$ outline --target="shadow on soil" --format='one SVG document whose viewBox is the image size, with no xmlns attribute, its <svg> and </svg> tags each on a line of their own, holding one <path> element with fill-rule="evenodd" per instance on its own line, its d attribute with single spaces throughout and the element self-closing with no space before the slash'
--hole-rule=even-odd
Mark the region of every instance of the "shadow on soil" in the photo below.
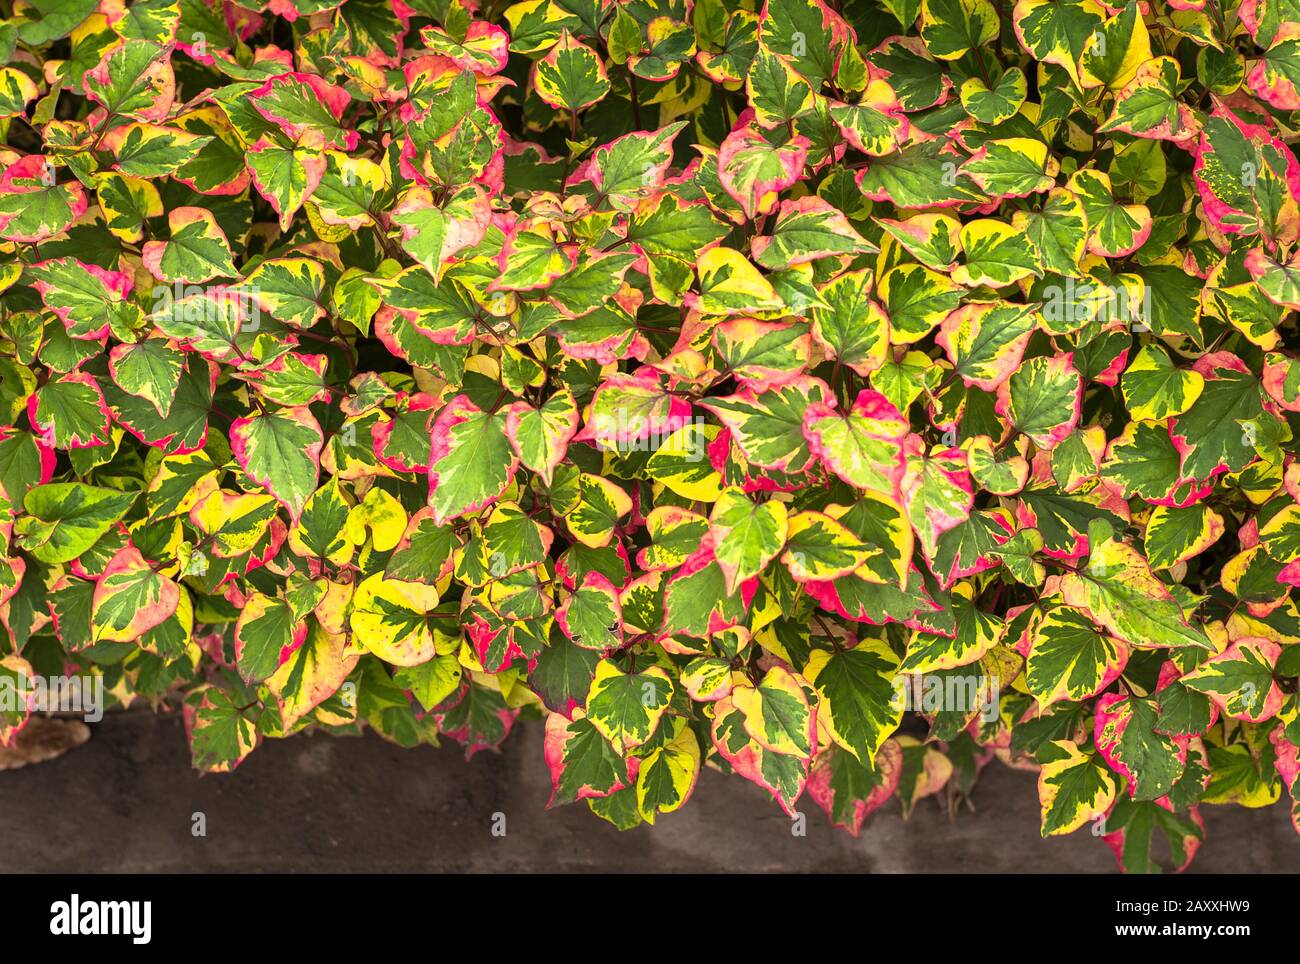
<svg viewBox="0 0 1300 964">
<path fill-rule="evenodd" d="M 805 796 L 806 837 L 793 837 L 790 822 L 762 791 L 745 781 L 706 770 L 691 802 L 679 813 L 661 817 L 656 826 L 620 833 L 578 805 L 545 811 L 551 783 L 542 758 L 540 725 L 522 725 L 499 754 L 481 753 L 467 764 L 457 746 L 403 750 L 370 735 L 356 740 L 311 734 L 265 744 L 233 775 L 198 777 L 190 768 L 181 720 L 134 712 L 109 717 L 94 727 L 91 741 L 52 761 L 0 774 L 0 838 L 6 841 L 0 872 L 284 872 L 627 871 L 1032 872 L 1111 873 L 1117 869 L 1108 849 L 1085 830 L 1064 838 L 1041 840 L 1034 776 L 991 762 L 974 790 L 975 813 L 963 810 L 954 824 L 934 799 L 921 801 L 909 822 L 902 821 L 895 804 L 870 817 L 858 840 L 830 827 L 821 811 Z M 1207 840 L 1190 870 L 1204 872 L 1278 873 L 1300 870 L 1300 843 L 1282 806 L 1255 811 L 1233 806 L 1205 806 Z M 206 815 L 207 837 L 192 837 L 192 820 L 198 811 Z M 506 815 L 506 836 L 491 834 L 495 813 Z"/>
</svg>

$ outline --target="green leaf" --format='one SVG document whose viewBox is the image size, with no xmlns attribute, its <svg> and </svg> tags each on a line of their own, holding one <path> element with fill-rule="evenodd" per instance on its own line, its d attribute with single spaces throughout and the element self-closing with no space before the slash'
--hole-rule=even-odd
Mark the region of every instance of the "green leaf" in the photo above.
<svg viewBox="0 0 1300 964">
<path fill-rule="evenodd" d="M 901 208 L 918 208 L 978 201 L 980 196 L 977 186 L 971 180 L 960 173 L 958 161 L 939 152 L 938 145 L 926 142 L 908 147 L 870 163 L 862 175 L 859 184 L 864 194 L 873 201 L 889 201 Z"/>
<path fill-rule="evenodd" d="M 28 516 L 18 520 L 15 530 L 17 544 L 41 562 L 53 564 L 70 562 L 90 548 L 118 521 L 124 517 L 136 500 L 137 494 L 133 492 L 121 492 L 77 482 L 60 482 L 34 486 L 23 497 L 23 507 Z"/>
<path fill-rule="evenodd" d="M 747 381 L 781 380 L 804 367 L 809 359 L 810 347 L 807 329 L 803 325 L 760 322 L 742 318 L 729 320 L 721 324 L 714 330 L 713 343 L 723 364 L 740 379 Z"/>
<path fill-rule="evenodd" d="M 417 666 L 433 658 L 439 646 L 440 634 L 429 614 L 438 603 L 439 595 L 435 587 L 420 583 L 392 580 L 378 572 L 359 583 L 353 597 L 349 622 L 355 641 L 385 661 L 398 666 Z"/>
<path fill-rule="evenodd" d="M 900 486 L 908 518 L 917 534 L 928 559 L 936 555 L 938 537 L 966 518 L 973 503 L 973 490 L 968 471 L 965 454 L 956 449 L 938 450 L 927 454 L 913 443 L 907 451 L 904 474 Z"/>
<path fill-rule="evenodd" d="M 714 546 L 715 557 L 726 578 L 726 591 L 733 594 L 740 584 L 759 574 L 785 545 L 787 529 L 787 513 L 783 502 L 771 501 L 755 504 L 739 489 L 725 489 L 715 504 L 710 517 L 710 531 Z"/>
<path fill-rule="evenodd" d="M 947 271 L 960 253 L 960 222 L 946 214 L 918 214 L 901 221 L 879 218 L 874 219 L 917 260 L 928 267 L 942 271 Z"/>
<path fill-rule="evenodd" d="M 1039 794 L 1042 805 L 1042 836 L 1070 833 L 1107 812 L 1117 796 L 1114 781 L 1094 753 L 1082 751 L 1070 740 L 1054 740 L 1041 752 L 1046 756 L 1039 774 Z"/>
<path fill-rule="evenodd" d="M 576 645 L 589 650 L 604 652 L 618 648 L 622 644 L 623 632 L 622 610 L 617 591 L 607 578 L 598 572 L 588 572 L 582 583 L 556 612 L 556 619 L 564 634 Z"/>
<path fill-rule="evenodd" d="M 389 560 L 386 573 L 391 579 L 436 583 L 449 568 L 453 551 L 461 545 L 451 525 L 439 525 L 433 520 L 431 510 L 426 506 L 411 516 L 401 540 Z M 321 532 L 327 539 L 330 535 L 330 530 L 326 525 Z"/>
<path fill-rule="evenodd" d="M 1084 254 L 1088 230 L 1084 207 L 1076 196 L 1063 188 L 1052 188 L 1040 210 L 1033 212 L 1015 212 L 1012 223 L 1014 227 L 1025 234 L 1044 272 L 1070 277 L 1079 275 L 1079 264 Z"/>
<path fill-rule="evenodd" d="M 86 72 L 83 83 L 87 97 L 99 104 L 108 114 L 147 121 L 163 121 L 170 113 L 177 85 L 170 61 L 170 49 L 144 40 L 129 39 L 108 52 L 94 69 Z"/>
<path fill-rule="evenodd" d="M 44 304 L 60 318 L 72 339 L 98 339 L 110 332 L 123 333 L 138 327 L 143 315 L 139 307 L 127 298 L 131 290 L 131 282 L 125 275 L 81 262 L 74 258 L 66 257 L 38 263 L 27 269 Z"/>
<path fill-rule="evenodd" d="M 314 192 L 325 174 L 327 160 L 320 149 L 302 144 L 287 148 L 267 139 L 262 139 L 248 148 L 247 161 L 254 187 L 267 200 L 278 215 L 281 229 L 287 230 L 296 212 Z"/>
<path fill-rule="evenodd" d="M 123 391 L 150 402 L 160 417 L 167 418 L 180 383 L 185 363 L 183 354 L 170 346 L 165 339 L 149 339 L 138 343 L 117 346 L 110 353 L 109 370 L 114 381 Z"/>
<path fill-rule="evenodd" d="M 626 762 L 591 720 L 582 716 L 569 720 L 557 712 L 546 718 L 546 760 L 551 771 L 553 791 L 547 806 L 572 803 L 580 799 L 605 797 L 631 784 Z"/>
<path fill-rule="evenodd" d="M 685 203 L 675 194 L 665 193 L 641 202 L 632 210 L 628 218 L 625 239 L 650 254 L 668 255 L 693 261 L 697 253 L 725 237 L 730 231 L 711 214 L 708 206 L 701 203 Z"/>
<path fill-rule="evenodd" d="M 192 452 L 202 447 L 208 433 L 208 420 L 216 379 L 215 366 L 192 355 L 188 359 L 167 417 L 161 418 L 151 402 L 121 391 L 114 383 L 106 382 L 103 386 L 108 405 L 114 419 L 139 439 L 166 452 Z"/>
<path fill-rule="evenodd" d="M 789 58 L 796 71 L 816 89 L 833 77 L 840 52 L 848 41 L 848 24 L 822 0 L 771 0 L 764 6 L 764 15 L 760 21 L 760 40 L 767 48 Z"/>
<path fill-rule="evenodd" d="M 846 217 L 819 197 L 811 196 L 795 201 L 782 201 L 771 236 L 755 238 L 753 244 L 754 260 L 766 268 L 780 268 L 835 255 L 856 255 L 874 248 L 854 230 Z"/>
<path fill-rule="evenodd" d="M 1041 449 L 1052 449 L 1072 433 L 1081 416 L 1083 393 L 1082 377 L 1072 366 L 1072 354 L 1063 354 L 1050 357 L 1036 357 L 1024 363 L 999 389 L 998 411 L 1007 417 L 1015 429 L 1026 435 Z"/>
<path fill-rule="evenodd" d="M 1183 508 L 1156 506 L 1147 522 L 1143 548 L 1152 569 L 1166 569 L 1195 557 L 1215 543 L 1223 535 L 1225 528 L 1223 517 L 1203 503 Z"/>
<path fill-rule="evenodd" d="M 961 240 L 966 262 L 956 267 L 952 274 L 953 280 L 960 284 L 971 287 L 979 286 L 1002 287 L 1039 273 L 1040 269 L 1031 247 L 1025 245 L 1021 233 L 1008 224 L 992 219 L 981 219 L 964 224 L 961 229 Z"/>
<path fill-rule="evenodd" d="M 927 632 L 914 632 L 899 670 L 905 673 L 926 673 L 969 665 L 980 659 L 1001 641 L 1005 627 L 1002 619 L 977 610 L 965 583 L 953 590 L 951 604 L 956 623 L 955 635 L 951 637 Z"/>
<path fill-rule="evenodd" d="M 112 129 L 102 140 L 102 144 L 113 154 L 118 172 L 140 178 L 159 178 L 174 173 L 198 156 L 199 152 L 212 141 L 212 136 L 196 134 L 182 129 L 143 122 L 138 122 Z"/>
<path fill-rule="evenodd" d="M 1027 83 L 1023 72 L 1018 68 L 1012 68 L 1002 74 L 991 90 L 980 78 L 970 78 L 963 83 L 960 92 L 961 101 L 968 114 L 983 124 L 994 125 L 999 124 L 1013 117 L 1024 103 L 1027 91 Z"/>
<path fill-rule="evenodd" d="M 1024 47 L 1038 60 L 1064 67 L 1076 84 L 1080 83 L 1078 64 L 1086 44 L 1103 21 L 1102 7 L 1079 0 L 1022 0 L 1016 7 L 1013 15 L 1017 35 Z"/>
<path fill-rule="evenodd" d="M 235 629 L 236 662 L 241 676 L 246 682 L 255 683 L 270 677 L 292 651 L 296 650 L 306 639 L 307 623 L 300 619 L 287 601 L 255 593 L 249 597 L 240 613 Z"/>
<path fill-rule="evenodd" d="M 890 341 L 896 343 L 913 343 L 923 338 L 961 304 L 963 289 L 945 275 L 921 265 L 903 264 L 891 269 L 882 276 L 878 283 L 878 292 L 889 319 Z"/>
<path fill-rule="evenodd" d="M 638 809 L 646 822 L 653 824 L 658 813 L 671 813 L 683 806 L 692 795 L 701 767 L 701 754 L 699 741 L 694 732 L 683 720 L 678 719 L 672 724 L 677 731 L 675 736 L 646 755 L 638 771 L 636 787 Z"/>
<path fill-rule="evenodd" d="M 845 576 L 859 568 L 874 554 L 872 548 L 863 543 L 853 532 L 829 515 L 813 511 L 803 511 L 790 516 L 788 521 L 786 550 L 781 559 L 789 568 L 794 579 L 800 582 L 811 581 L 823 581 Z"/>
<path fill-rule="evenodd" d="M 620 519 L 632 512 L 632 502 L 621 488 L 603 477 L 584 472 L 578 479 L 578 502 L 566 515 L 566 521 L 570 530 L 579 542 L 592 548 L 600 548 L 610 543 L 620 523 Z"/>
<path fill-rule="evenodd" d="M 188 726 L 193 765 L 197 769 L 210 772 L 228 772 L 240 764 L 257 745 L 259 737 L 253 721 L 245 716 L 242 697 L 218 686 L 206 684 L 188 693 L 185 702 L 185 712 Z"/>
<path fill-rule="evenodd" d="M 1110 767 L 1127 779 L 1130 798 L 1137 800 L 1154 800 L 1168 794 L 1183 774 L 1186 764 L 1187 749 L 1177 745 L 1173 739 L 1156 731 L 1157 708 L 1154 700 L 1109 693 L 1098 702 L 1095 728 L 1097 748 Z"/>
<path fill-rule="evenodd" d="M 756 466 L 784 471 L 801 471 L 813 457 L 803 430 L 804 412 L 824 403 L 830 392 L 823 381 L 809 377 L 798 377 L 784 384 L 760 391 L 747 387 L 735 395 L 709 398 L 701 405 L 715 414 L 728 428 L 737 444 L 751 463 Z"/>
<path fill-rule="evenodd" d="M 1026 686 L 1042 708 L 1065 699 L 1078 702 L 1094 696 L 1112 682 L 1123 670 L 1128 661 L 1129 647 L 1123 642 L 1100 632 L 1082 611 L 1065 606 L 1053 606 L 1034 622 L 1029 654 L 1026 663 Z"/>
<path fill-rule="evenodd" d="M 969 302 L 954 311 L 944 320 L 936 340 L 967 384 L 988 391 L 994 390 L 1018 368 L 1025 347 L 1036 326 L 1036 313 L 1032 307 L 1007 303 L 989 302 Z"/>
<path fill-rule="evenodd" d="M 1273 718 L 1281 704 L 1282 695 L 1274 679 L 1273 668 L 1281 651 L 1276 644 L 1264 639 L 1240 639 L 1232 642 L 1222 651 L 1179 680 L 1190 689 L 1207 695 L 1228 715 L 1254 723 Z"/>
<path fill-rule="evenodd" d="M 897 492 L 904 470 L 903 444 L 910 427 L 894 407 L 879 393 L 868 389 L 860 392 L 849 413 L 839 414 L 829 403 L 815 403 L 805 410 L 804 431 L 812 454 L 823 461 L 829 469 L 850 485 L 887 494 Z"/>
<path fill-rule="evenodd" d="M 805 672 L 828 709 L 821 717 L 829 724 L 831 738 L 865 767 L 870 768 L 886 739 L 896 730 L 902 719 L 904 704 L 901 691 L 894 684 L 894 676 L 898 668 L 898 658 L 882 640 L 864 639 L 852 648 L 834 651 L 816 650 L 811 654 Z"/>
<path fill-rule="evenodd" d="M 1146 562 L 1136 550 L 1112 538 L 1099 538 L 1093 544 L 1087 567 L 1065 575 L 1061 582 L 1061 590 L 1067 604 L 1081 609 L 1118 638 L 1137 648 L 1170 648 L 1193 647 L 1210 650 L 1209 642 L 1200 628 L 1189 623 L 1168 587 L 1152 574 Z"/>
<path fill-rule="evenodd" d="M 1134 422 L 1128 424 L 1123 432 L 1110 443 L 1105 461 L 1102 466 L 1102 475 L 1129 496 L 1134 494 L 1152 501 L 1171 499 L 1181 483 L 1180 470 L 1180 455 L 1163 422 Z"/>
<path fill-rule="evenodd" d="M 147 242 L 142 253 L 142 260 L 153 275 L 163 282 L 204 282 L 216 277 L 233 277 L 236 273 L 228 242 L 211 211 L 198 207 L 180 207 L 168 212 L 170 236 L 166 242 Z"/>
<path fill-rule="evenodd" d="M 96 3 L 91 0 L 32 0 L 24 14 L 24 21 L 18 25 L 18 34 L 24 43 L 34 46 L 40 46 L 67 36 L 96 10 Z"/>
<path fill-rule="evenodd" d="M 801 683 L 792 673 L 780 667 L 772 667 L 756 685 L 737 685 L 731 696 L 733 703 L 742 716 L 744 729 L 764 749 L 773 753 L 809 757 L 814 749 L 813 717 Z"/>
<path fill-rule="evenodd" d="M 350 646 L 348 635 L 326 631 L 316 619 L 309 619 L 306 639 L 264 684 L 273 696 L 283 726 L 292 727 L 337 692 L 358 663 L 359 655 L 356 649 Z M 370 687 L 364 685 L 357 697 L 358 711 Z M 343 698 L 344 720 L 354 715 Z"/>
<path fill-rule="evenodd" d="M 145 633 L 161 624 L 176 612 L 182 590 L 176 583 L 154 571 L 136 548 L 129 546 L 114 554 L 98 580 L 92 601 L 91 620 L 94 641 L 136 642 Z"/>
<path fill-rule="evenodd" d="M 323 438 L 319 425 L 309 410 L 302 407 L 281 409 L 236 420 L 231 427 L 231 444 L 234 455 L 240 466 L 252 481 L 265 488 L 286 508 L 296 522 L 308 499 L 316 489 Z"/>
<path fill-rule="evenodd" d="M 562 312 L 571 317 L 579 317 L 590 312 L 617 292 L 627 271 L 636 260 L 636 256 L 616 253 L 602 256 L 584 254 L 573 271 L 565 274 L 555 280 L 546 291 L 546 297 Z"/>
<path fill-rule="evenodd" d="M 432 425 L 433 448 L 430 455 L 428 504 L 438 525 L 485 506 L 497 498 L 513 478 L 518 463 L 506 432 L 505 420 L 501 415 L 482 411 L 465 395 L 460 395 L 447 402 Z"/>
<path fill-rule="evenodd" d="M 1130 3 L 1117 15 L 1108 19 L 1085 44 L 1079 61 L 1081 78 L 1085 87 L 1103 85 L 1113 90 L 1121 88 L 1135 76 L 1139 67 L 1150 60 L 1151 52 L 1146 25 L 1138 4 Z"/>
<path fill-rule="evenodd" d="M 1139 65 L 1136 75 L 1118 94 L 1110 117 L 1098 131 L 1118 130 L 1139 136 L 1173 140 L 1177 144 L 1197 135 L 1199 126 L 1191 108 L 1178 100 L 1181 81 L 1179 66 L 1173 58 L 1158 57 Z"/>
<path fill-rule="evenodd" d="M 245 278 L 242 287 L 251 294 L 261 308 L 276 318 L 298 327 L 309 327 L 326 313 L 325 272 L 321 262 L 308 258 L 279 258 L 263 262 Z"/>
<path fill-rule="evenodd" d="M 674 692 L 674 685 L 663 669 L 653 665 L 642 672 L 625 673 L 607 659 L 597 664 L 587 701 L 587 713 L 593 727 L 621 753 L 644 744 L 651 739 Z"/>
<path fill-rule="evenodd" d="M 57 182 L 57 173 L 51 162 L 38 154 L 30 154 L 10 165 L 0 180 L 0 238 L 14 242 L 38 243 L 53 237 L 63 231 L 86 211 L 88 205 L 84 189 L 75 181 L 61 184 Z"/>
<path fill-rule="evenodd" d="M 418 666 L 398 668 L 392 679 L 398 686 L 411 691 L 425 711 L 431 711 L 459 689 L 463 675 L 463 669 L 455 655 L 440 655 Z"/>
<path fill-rule="evenodd" d="M 961 168 L 983 190 L 993 197 L 1021 197 L 1052 190 L 1058 170 L 1058 163 L 1044 143 L 1034 138 L 1010 138 L 987 141 Z M 963 244 L 970 257 L 972 251 L 963 237 Z"/>
<path fill-rule="evenodd" d="M 1106 838 L 1114 850 L 1122 868 L 1128 873 L 1157 873 L 1162 870 L 1155 858 L 1156 834 L 1164 837 L 1172 858 L 1172 869 L 1176 871 L 1184 869 L 1198 850 L 1205 832 L 1194 813 L 1172 812 L 1156 802 L 1133 801 L 1120 796 L 1106 820 Z"/>
<path fill-rule="evenodd" d="M 607 73 L 599 56 L 590 48 L 574 39 L 567 30 L 561 33 L 558 41 L 544 57 L 536 63 L 533 78 L 534 88 L 541 99 L 554 108 L 570 111 L 582 110 L 601 100 L 610 89 Z"/>
<path fill-rule="evenodd" d="M 921 22 L 920 33 L 930 53 L 941 60 L 954 60 L 973 49 L 981 47 L 997 36 L 999 26 L 998 13 L 987 0 L 921 0 L 920 11 Z"/>
<path fill-rule="evenodd" d="M 700 291 L 698 295 L 688 295 L 688 302 L 702 312 L 711 314 L 732 315 L 775 310 L 782 306 L 782 301 L 766 278 L 740 253 L 730 248 L 716 247 L 708 250 L 697 262 Z"/>
<path fill-rule="evenodd" d="M 1123 257 L 1135 251 L 1145 243 L 1152 230 L 1152 221 L 1149 209 L 1143 204 L 1124 204 L 1116 199 L 1109 175 L 1088 168 L 1077 172 L 1069 181 L 1068 188 L 1081 201 L 1089 228 L 1088 251 L 1104 257 Z"/>
<path fill-rule="evenodd" d="M 28 406 L 29 422 L 40 432 L 46 443 L 60 449 L 69 449 L 99 446 L 107 443 L 110 423 L 109 410 L 99 384 L 94 377 L 83 371 L 77 371 L 47 383 L 32 396 Z"/>
<path fill-rule="evenodd" d="M 1160 420 L 1183 413 L 1195 403 L 1204 388 L 1205 380 L 1198 372 L 1176 367 L 1165 350 L 1157 344 L 1142 346 L 1122 378 L 1122 386 L 1125 402 L 1132 418 L 1144 420 Z"/>
<path fill-rule="evenodd" d="M 807 138 L 796 136 L 783 144 L 775 145 L 756 131 L 746 128 L 732 132 L 721 145 L 717 157 L 718 178 L 723 189 L 740 207 L 747 218 L 752 219 L 761 214 L 769 214 L 775 207 L 779 192 L 795 183 L 802 174 L 810 145 Z"/>
<path fill-rule="evenodd" d="M 865 766 L 838 747 L 826 750 L 818 755 L 809 779 L 808 792 L 827 813 L 834 826 L 840 827 L 857 837 L 864 820 L 892 797 L 897 788 L 902 766 L 902 751 L 897 741 L 887 741 L 875 758 L 874 767 Z"/>
<path fill-rule="evenodd" d="M 809 112 L 813 105 L 813 92 L 808 83 L 781 57 L 769 50 L 767 46 L 760 44 L 745 80 L 748 99 L 760 124 L 768 128 L 786 124 Z"/>
<path fill-rule="evenodd" d="M 1230 364 L 1211 363 L 1199 369 L 1206 379 L 1201 394 L 1190 408 L 1175 420 L 1171 433 L 1181 444 L 1183 476 L 1196 479 L 1207 479 L 1225 467 L 1230 471 L 1239 471 L 1254 458 L 1253 433 L 1243 428 L 1243 423 L 1259 418 L 1262 414 L 1261 386 L 1258 379 L 1234 358 Z"/>
<path fill-rule="evenodd" d="M 277 126 L 292 140 L 301 141 L 306 133 L 314 134 L 325 147 L 350 150 L 355 149 L 359 141 L 359 133 L 346 128 L 340 120 L 351 98 L 342 88 L 331 85 L 313 73 L 290 73 L 270 78 L 262 87 L 248 93 L 248 102 L 266 119 Z"/>
</svg>

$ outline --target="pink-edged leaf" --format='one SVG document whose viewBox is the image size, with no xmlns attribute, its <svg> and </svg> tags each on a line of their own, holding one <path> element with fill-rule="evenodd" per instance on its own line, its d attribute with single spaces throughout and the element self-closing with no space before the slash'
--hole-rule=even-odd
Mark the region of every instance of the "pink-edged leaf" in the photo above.
<svg viewBox="0 0 1300 964">
<path fill-rule="evenodd" d="M 72 338 L 91 340 L 102 339 L 114 329 L 124 331 L 131 328 L 142 317 L 141 309 L 128 300 L 134 285 L 131 277 L 123 272 L 108 270 L 72 257 L 62 257 L 33 264 L 26 269 L 45 306 L 58 316 Z"/>
<path fill-rule="evenodd" d="M 926 453 L 924 443 L 919 436 L 908 436 L 906 448 L 906 471 L 900 486 L 908 517 L 921 542 L 928 559 L 936 556 L 938 537 L 963 522 L 969 515 L 974 499 L 973 485 L 969 475 L 966 452 L 958 448 Z"/>
<path fill-rule="evenodd" d="M 247 94 L 247 99 L 258 112 L 296 142 L 309 133 L 319 135 L 325 146 L 349 151 L 356 149 L 360 136 L 355 130 L 349 130 L 342 125 L 341 119 L 351 100 L 347 91 L 328 82 L 316 74 L 289 73 L 268 79 L 261 87 Z"/>
<path fill-rule="evenodd" d="M 891 496 L 898 493 L 905 467 L 903 442 L 910 430 L 909 423 L 885 396 L 873 389 L 864 389 L 857 397 L 850 411 L 845 413 L 836 412 L 833 402 L 816 402 L 809 406 L 804 415 L 803 430 L 812 454 L 843 480 L 857 488 L 874 490 Z"/>
<path fill-rule="evenodd" d="M 506 410 L 505 431 L 511 446 L 523 465 L 538 474 L 546 484 L 550 485 L 556 468 L 563 460 L 580 424 L 577 404 L 568 388 L 553 394 L 539 409 L 523 401 L 515 402 Z"/>
<path fill-rule="evenodd" d="M 1094 736 L 1098 751 L 1111 769 L 1126 778 L 1130 798 L 1137 800 L 1153 800 L 1167 795 L 1183 774 L 1187 760 L 1187 738 L 1175 739 L 1156 731 L 1158 708 L 1154 700 L 1112 692 L 1101 697 L 1096 706 Z"/>
<path fill-rule="evenodd" d="M 327 169 L 327 159 L 322 150 L 305 142 L 291 148 L 284 147 L 265 136 L 248 148 L 247 162 L 254 187 L 269 202 L 276 213 L 282 230 L 287 230 L 296 212 L 318 187 Z"/>
<path fill-rule="evenodd" d="M 759 131 L 751 127 L 743 127 L 732 132 L 720 145 L 717 158 L 719 179 L 724 189 L 741 207 L 749 219 L 769 213 L 776 208 L 780 193 L 797 182 L 802 175 L 811 144 L 806 137 L 796 136 L 776 147 Z"/>
<path fill-rule="evenodd" d="M 486 21 L 474 21 L 469 24 L 463 39 L 457 40 L 439 26 L 425 26 L 421 32 L 421 38 L 427 47 L 436 54 L 446 58 L 459 67 L 490 76 L 505 69 L 508 59 L 509 36 L 504 29 Z"/>
<path fill-rule="evenodd" d="M 91 605 L 91 617 L 94 639 L 98 641 L 136 642 L 145 632 L 161 624 L 177 610 L 181 589 L 176 583 L 154 571 L 135 547 L 128 545 L 114 555 L 97 582 Z"/>
<path fill-rule="evenodd" d="M 0 239 L 23 243 L 39 243 L 59 234 L 88 211 L 88 199 L 84 188 L 75 180 L 58 183 L 58 171 L 47 158 L 36 153 L 23 157 L 10 165 L 0 177 Z"/>
<path fill-rule="evenodd" d="M 553 791 L 546 807 L 574 802 L 578 800 L 602 798 L 631 786 L 635 781 L 640 762 L 636 757 L 626 760 L 594 726 L 581 710 L 575 710 L 572 720 L 559 713 L 549 714 L 545 726 L 544 755 L 551 777 Z"/>
<path fill-rule="evenodd" d="M 231 426 L 230 439 L 233 453 L 240 466 L 253 482 L 264 487 L 289 511 L 295 521 L 317 486 L 321 450 L 324 439 L 318 423 L 306 406 L 268 411 L 236 420 Z"/>
<path fill-rule="evenodd" d="M 428 474 L 429 482 L 428 502 L 435 523 L 440 524 L 482 508 L 495 500 L 513 480 L 519 459 L 511 447 L 506 431 L 504 414 L 482 411 L 465 395 L 458 395 L 447 402 L 434 421 Z"/>
<path fill-rule="evenodd" d="M 807 787 L 808 794 L 826 813 L 834 826 L 844 829 L 852 836 L 857 837 L 866 818 L 892 798 L 898 786 L 902 771 L 902 746 L 892 738 L 882 745 L 874 760 L 874 768 L 867 768 L 848 752 L 838 747 L 830 747 L 820 752 L 814 761 Z"/>
<path fill-rule="evenodd" d="M 653 369 L 645 367 L 632 374 L 612 376 L 604 380 L 596 390 L 583 430 L 575 437 L 581 441 L 593 441 L 599 446 L 616 450 L 625 449 L 631 444 L 653 436 L 664 439 L 686 423 L 691 413 L 690 403 L 685 399 L 673 395 Z"/>
<path fill-rule="evenodd" d="M 94 376 L 85 371 L 75 371 L 47 383 L 29 397 L 27 407 L 28 421 L 45 444 L 54 448 L 73 449 L 99 446 L 108 443 L 111 415 L 102 391 Z"/>
</svg>

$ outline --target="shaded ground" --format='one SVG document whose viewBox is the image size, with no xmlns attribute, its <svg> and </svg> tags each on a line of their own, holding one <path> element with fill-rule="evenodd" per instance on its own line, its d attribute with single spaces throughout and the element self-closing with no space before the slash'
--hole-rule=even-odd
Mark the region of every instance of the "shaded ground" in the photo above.
<svg viewBox="0 0 1300 964">
<path fill-rule="evenodd" d="M 339 871 L 392 872 L 597 870 L 601 871 L 1113 872 L 1116 867 L 1107 847 L 1084 832 L 1050 841 L 1040 840 L 1034 777 L 991 763 L 974 792 L 977 813 L 965 812 L 952 824 L 934 800 L 923 800 L 908 823 L 893 809 L 873 815 L 858 840 L 830 827 L 819 809 L 806 798 L 807 836 L 793 837 L 789 820 L 759 789 L 738 778 L 705 770 L 694 798 L 682 812 L 661 818 L 657 826 L 620 833 L 578 805 L 545 811 L 550 782 L 541 755 L 541 726 L 525 725 L 512 734 L 500 755 L 481 753 L 467 764 L 457 746 L 401 750 L 371 735 L 359 740 L 307 735 L 264 744 L 234 775 L 197 777 L 190 768 L 181 720 L 134 712 L 110 716 L 94 727 L 91 741 L 55 760 L 0 774 L 0 872 L 64 872 Z M 1208 839 L 1191 870 L 1203 872 L 1293 872 L 1300 869 L 1300 842 L 1282 808 L 1204 807 Z M 194 813 L 206 814 L 207 837 L 191 835 Z M 492 836 L 493 814 L 505 814 L 506 836 Z"/>
</svg>

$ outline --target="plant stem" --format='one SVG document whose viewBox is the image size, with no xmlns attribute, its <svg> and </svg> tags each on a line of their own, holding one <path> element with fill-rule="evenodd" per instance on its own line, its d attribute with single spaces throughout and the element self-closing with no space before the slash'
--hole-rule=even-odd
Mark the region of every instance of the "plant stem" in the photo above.
<svg viewBox="0 0 1300 964">
<path fill-rule="evenodd" d="M 629 83 L 631 105 L 632 109 L 635 128 L 638 131 L 642 129 L 642 123 L 639 104 L 639 100 L 637 80 L 635 75 L 629 67 L 627 71 Z"/>
</svg>

